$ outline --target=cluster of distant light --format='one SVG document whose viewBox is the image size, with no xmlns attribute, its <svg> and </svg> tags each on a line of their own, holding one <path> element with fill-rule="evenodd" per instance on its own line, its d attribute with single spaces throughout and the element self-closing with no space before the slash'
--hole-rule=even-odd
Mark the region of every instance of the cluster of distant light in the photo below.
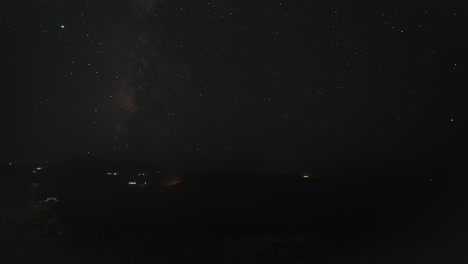
<svg viewBox="0 0 468 264">
<path fill-rule="evenodd" d="M 134 181 L 131 181 L 127 183 L 130 185 L 135 185 L 138 183 Z M 147 185 L 147 182 L 145 182 L 141 185 Z"/>
<path fill-rule="evenodd" d="M 38 171 L 42 170 L 42 167 L 37 167 L 36 169 L 31 172 L 34 174 Z"/>
<path fill-rule="evenodd" d="M 107 172 L 106 175 L 113 176 L 121 175 L 118 173 L 120 172 Z M 135 181 L 130 181 L 129 180 L 128 185 L 137 185 L 137 182 Z M 145 173 L 141 172 L 143 173 L 138 173 L 138 176 L 146 176 L 146 173 Z M 147 185 L 147 184 L 146 180 L 145 182 L 140 185 Z M 159 174 L 159 171 L 157 171 L 156 174 Z"/>
<path fill-rule="evenodd" d="M 117 172 L 106 172 L 106 175 L 111 175 L 109 176 L 113 175 L 116 176 L 120 174 Z M 138 176 L 146 176 L 146 173 L 138 173 Z M 159 171 L 156 171 L 156 174 L 159 174 Z"/>
</svg>

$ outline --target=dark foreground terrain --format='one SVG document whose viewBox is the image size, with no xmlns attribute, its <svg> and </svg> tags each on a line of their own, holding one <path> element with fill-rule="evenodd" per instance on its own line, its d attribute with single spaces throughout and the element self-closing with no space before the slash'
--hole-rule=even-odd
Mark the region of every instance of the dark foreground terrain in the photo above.
<svg viewBox="0 0 468 264">
<path fill-rule="evenodd" d="M 19 179 L 2 174 L 0 247 L 2 263 L 257 263 L 465 263 L 468 250 L 467 205 L 465 182 L 454 174 L 459 172 L 438 170 L 432 173 L 419 171 L 422 176 L 405 178 L 416 171 L 402 172 L 399 177 L 365 178 L 360 179 L 341 176 L 304 178 L 300 175 L 207 175 L 189 178 L 173 186 L 136 186 L 76 183 L 72 186 L 56 186 L 47 191 L 38 191 L 27 178 Z M 60 202 L 39 202 L 55 192 Z"/>
</svg>

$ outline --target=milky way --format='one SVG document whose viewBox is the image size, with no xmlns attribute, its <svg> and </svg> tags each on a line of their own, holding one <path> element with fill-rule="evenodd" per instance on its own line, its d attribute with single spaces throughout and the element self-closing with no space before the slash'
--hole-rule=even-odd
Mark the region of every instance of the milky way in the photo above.
<svg viewBox="0 0 468 264">
<path fill-rule="evenodd" d="M 300 1 L 172 1 L 168 0 L 110 1 L 33 1 L 7 1 L 2 8 L 3 61 L 0 129 L 4 159 L 63 159 L 90 153 L 105 159 L 142 159 L 177 167 L 262 167 L 276 169 L 299 169 L 332 164 L 380 164 L 446 159 L 455 153 L 457 131 L 463 117 L 460 110 L 461 50 L 460 34 L 463 30 L 459 6 L 451 2 L 423 1 L 410 5 L 397 1 L 378 5 Z"/>
</svg>

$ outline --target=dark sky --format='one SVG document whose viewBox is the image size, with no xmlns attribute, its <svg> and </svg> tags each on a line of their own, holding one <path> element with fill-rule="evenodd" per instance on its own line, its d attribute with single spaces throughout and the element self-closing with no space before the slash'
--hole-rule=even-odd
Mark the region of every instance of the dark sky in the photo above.
<svg viewBox="0 0 468 264">
<path fill-rule="evenodd" d="M 460 1 L 387 1 L 378 5 L 372 1 L 351 1 L 313 1 L 153 0 L 47 0 L 11 0 L 1 3 L 1 55 L 0 158 L 4 160 L 51 160 L 71 157 L 89 152 L 100 158 L 143 160 L 183 167 L 260 167 L 278 169 L 300 169 L 329 164 L 382 164 L 419 161 L 444 162 L 458 157 L 460 128 L 464 119 L 461 109 L 462 73 L 461 51 L 466 33 Z"/>
</svg>

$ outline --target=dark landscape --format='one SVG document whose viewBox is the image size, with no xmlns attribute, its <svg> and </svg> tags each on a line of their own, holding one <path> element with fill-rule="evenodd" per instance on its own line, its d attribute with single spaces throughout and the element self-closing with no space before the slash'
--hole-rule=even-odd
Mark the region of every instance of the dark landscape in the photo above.
<svg viewBox="0 0 468 264">
<path fill-rule="evenodd" d="M 10 176 L 2 178 L 2 247 L 12 263 L 34 261 L 38 258 L 51 263 L 155 263 L 190 263 L 195 262 L 218 263 L 440 263 L 449 260 L 458 264 L 465 256 L 467 228 L 465 209 L 467 205 L 466 183 L 456 176 L 457 171 L 440 168 L 427 169 L 406 167 L 380 178 L 378 171 L 351 177 L 339 173 L 304 176 L 292 173 L 258 175 L 245 173 L 188 175 L 166 171 L 142 176 L 146 185 L 130 185 L 128 180 L 136 177 L 107 175 L 104 164 L 91 157 L 73 165 L 51 164 L 42 168 L 43 175 L 27 173 L 31 166 L 23 165 L 2 166 L 2 173 Z M 77 180 L 72 183 L 59 179 L 67 174 Z M 411 177 L 413 173 L 426 175 L 420 178 Z M 43 201 L 51 197 L 57 197 L 58 201 Z"/>
</svg>

